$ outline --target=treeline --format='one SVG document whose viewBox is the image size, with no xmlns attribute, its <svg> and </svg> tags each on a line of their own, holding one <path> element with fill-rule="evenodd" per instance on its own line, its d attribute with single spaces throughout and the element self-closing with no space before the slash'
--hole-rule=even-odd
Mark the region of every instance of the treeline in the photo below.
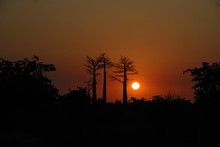
<svg viewBox="0 0 220 147">
<path fill-rule="evenodd" d="M 195 84 L 193 88 L 195 89 L 195 102 L 191 103 L 189 100 L 171 95 L 163 96 L 154 96 L 151 100 L 132 98 L 125 103 L 118 101 L 111 103 L 106 103 L 101 100 L 97 100 L 93 104 L 88 93 L 88 89 L 79 87 L 61 96 L 46 75 L 47 72 L 55 71 L 55 66 L 51 64 L 45 64 L 39 61 L 38 57 L 35 56 L 31 59 L 26 59 L 15 61 L 10 61 L 0 58 L 0 112 L 1 118 L 0 135 L 2 146 L 62 146 L 143 146 L 200 146 L 204 145 L 209 146 L 219 145 L 217 141 L 218 135 L 216 135 L 220 129 L 218 116 L 220 112 L 219 106 L 220 88 L 220 63 L 209 64 L 204 62 L 202 66 L 186 70 L 184 73 L 190 73 Z M 131 63 L 126 57 L 121 57 L 121 61 Z M 89 56 L 87 61 L 94 61 Z M 123 69 L 118 68 L 120 73 Z"/>
</svg>

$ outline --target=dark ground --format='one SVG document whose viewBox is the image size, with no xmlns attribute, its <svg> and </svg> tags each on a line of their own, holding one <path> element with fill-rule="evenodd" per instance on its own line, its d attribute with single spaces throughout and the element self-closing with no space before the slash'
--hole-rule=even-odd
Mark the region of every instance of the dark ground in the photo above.
<svg viewBox="0 0 220 147">
<path fill-rule="evenodd" d="M 187 147 L 216 146 L 220 146 L 219 140 L 220 136 L 220 126 L 219 113 L 214 109 L 201 108 L 194 105 L 167 105 L 163 106 L 146 104 L 144 105 L 126 105 L 109 104 L 107 105 L 91 105 L 71 107 L 53 106 L 49 108 L 30 111 L 24 111 L 20 110 L 12 113 L 6 113 L 2 116 L 1 123 L 1 146 L 18 146 L 18 145 L 26 147 L 69 147 L 80 146 L 103 147 L 108 146 L 113 147 L 120 146 L 135 146 L 139 147 L 164 146 Z"/>
</svg>

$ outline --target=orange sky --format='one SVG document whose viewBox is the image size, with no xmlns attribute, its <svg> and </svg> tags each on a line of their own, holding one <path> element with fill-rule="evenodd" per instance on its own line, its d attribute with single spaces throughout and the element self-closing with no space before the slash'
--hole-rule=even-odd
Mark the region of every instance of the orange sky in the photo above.
<svg viewBox="0 0 220 147">
<path fill-rule="evenodd" d="M 128 92 L 129 96 L 149 98 L 154 95 L 163 95 L 171 92 L 189 98 L 193 97 L 193 93 L 191 79 L 190 75 L 183 75 L 182 72 L 186 69 L 201 65 L 201 61 L 215 62 L 219 61 L 220 49 L 220 7 L 216 5 L 215 0 L 128 0 L 113 0 L 109 1 L 99 0 L 26 0 L 0 0 L 0 54 L 2 58 L 15 60 L 27 57 L 30 58 L 34 55 L 38 55 L 43 62 L 55 64 L 57 71 L 49 75 L 54 84 L 63 93 L 78 86 L 85 86 L 84 81 L 90 78 L 85 71 L 83 64 L 85 63 L 85 56 L 88 55 L 92 57 L 104 53 L 116 63 L 121 55 L 127 56 L 134 61 L 139 74 L 130 78 L 137 80 L 141 85 L 140 90 L 135 91 L 128 87 Z M 108 81 L 108 99 L 113 101 L 116 98 L 122 98 L 122 85 L 115 81 Z M 98 97 L 101 97 L 102 85 L 102 76 L 98 77 Z"/>
</svg>

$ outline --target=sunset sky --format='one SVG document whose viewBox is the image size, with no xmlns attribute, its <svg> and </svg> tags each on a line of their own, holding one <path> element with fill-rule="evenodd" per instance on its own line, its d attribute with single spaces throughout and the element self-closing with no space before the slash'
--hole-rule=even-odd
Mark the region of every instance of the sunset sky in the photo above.
<svg viewBox="0 0 220 147">
<path fill-rule="evenodd" d="M 155 95 L 164 95 L 170 92 L 188 98 L 192 98 L 193 94 L 191 78 L 189 74 L 183 75 L 184 70 L 198 66 L 204 61 L 212 63 L 220 61 L 220 6 L 216 5 L 216 0 L 0 0 L 0 57 L 5 59 L 16 60 L 26 58 L 30 58 L 34 55 L 38 56 L 43 63 L 53 63 L 56 67 L 57 71 L 49 75 L 54 85 L 59 89 L 61 94 L 68 92 L 68 89 L 73 89 L 79 86 L 87 86 L 84 82 L 90 78 L 86 73 L 84 65 L 86 55 L 94 57 L 104 53 L 114 62 L 118 61 L 121 55 L 126 56 L 135 63 L 138 74 L 129 78 L 140 83 L 140 89 L 135 91 L 131 89 L 131 83 L 128 84 L 128 97 L 149 98 Z M 112 101 L 122 98 L 122 86 L 120 82 L 108 80 L 107 100 Z M 102 76 L 99 75 L 97 88 L 98 92 L 98 97 L 102 97 Z M 112 75 L 111 70 L 107 74 Z"/>
</svg>

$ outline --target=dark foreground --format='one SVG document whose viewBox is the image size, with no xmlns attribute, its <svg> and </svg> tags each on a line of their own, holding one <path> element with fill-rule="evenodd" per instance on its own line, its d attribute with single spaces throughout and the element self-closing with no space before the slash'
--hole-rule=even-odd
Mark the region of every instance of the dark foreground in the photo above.
<svg viewBox="0 0 220 147">
<path fill-rule="evenodd" d="M 18 145 L 26 147 L 68 147 L 89 146 L 94 147 L 98 146 L 103 147 L 108 146 L 113 147 L 120 146 L 142 146 L 146 147 L 157 146 L 193 147 L 210 146 L 220 146 L 220 123 L 218 110 L 213 108 L 205 108 L 196 106 L 191 104 L 179 105 L 174 105 L 132 104 L 126 106 L 119 104 L 110 104 L 106 105 L 77 105 L 69 107 L 66 104 L 65 107 L 56 105 L 45 108 L 40 108 L 28 111 L 23 109 L 13 112 L 1 112 L 1 145 L 0 146 L 18 146 Z"/>
</svg>

